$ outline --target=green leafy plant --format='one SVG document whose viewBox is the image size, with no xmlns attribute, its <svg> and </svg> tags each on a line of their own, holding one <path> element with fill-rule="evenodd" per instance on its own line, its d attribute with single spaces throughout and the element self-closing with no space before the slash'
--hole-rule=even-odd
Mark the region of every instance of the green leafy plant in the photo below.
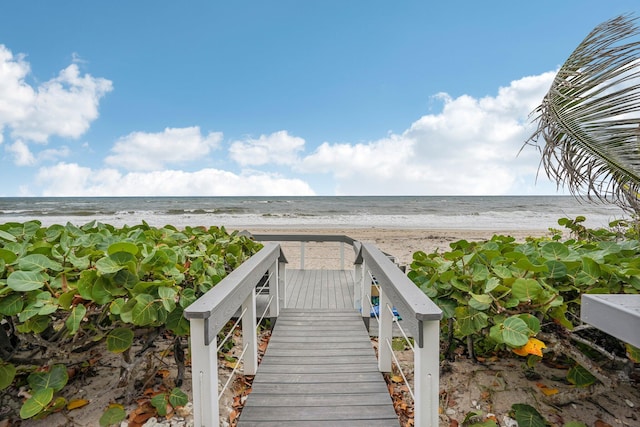
<svg viewBox="0 0 640 427">
<path fill-rule="evenodd" d="M 564 242 L 554 238 L 531 238 L 524 242 L 516 242 L 513 237 L 496 235 L 488 241 L 478 242 L 459 241 L 451 244 L 450 251 L 427 254 L 423 252 L 415 252 L 408 277 L 443 310 L 443 319 L 441 331 L 443 340 L 447 345 L 445 356 L 450 357 L 454 349 L 463 346 L 470 357 L 485 356 L 506 351 L 523 356 L 530 356 L 530 361 L 541 360 L 545 351 L 566 352 L 567 356 L 580 361 L 568 374 L 568 380 L 578 386 L 586 386 L 604 378 L 591 376 L 588 357 L 578 357 L 582 353 L 573 344 L 561 337 L 572 336 L 572 330 L 579 324 L 580 296 L 584 293 L 640 293 L 640 241 L 632 239 L 620 240 L 620 230 L 590 230 L 583 227 L 584 217 L 579 217 L 574 220 L 563 218 L 558 223 L 569 229 L 573 238 Z M 630 359 L 638 356 L 637 350 L 627 348 Z M 624 346 L 618 342 L 618 353 L 624 355 Z"/>
<path fill-rule="evenodd" d="M 156 228 L 144 223 L 131 227 L 116 228 L 110 225 L 93 222 L 79 227 L 71 224 L 42 227 L 38 221 L 0 224 L 0 311 L 5 322 L 0 329 L 0 389 L 8 387 L 20 377 L 19 372 L 31 372 L 27 378 L 32 396 L 24 404 L 20 415 L 27 419 L 44 413 L 56 402 L 53 395 L 63 389 L 68 379 L 60 374 L 69 365 L 85 363 L 89 358 L 90 350 L 102 344 L 109 351 L 121 355 L 123 361 L 120 374 L 120 386 L 128 385 L 130 395 L 134 384 L 128 380 L 158 336 L 169 336 L 174 342 L 174 348 L 179 349 L 181 339 L 189 333 L 189 323 L 183 316 L 183 310 L 261 248 L 260 243 L 218 227 L 187 227 L 182 231 L 170 226 Z M 135 353 L 131 352 L 136 329 L 145 329 L 147 339 Z M 49 367 L 49 371 L 33 372 L 33 366 Z M 29 353 L 28 362 L 23 359 Z"/>
</svg>

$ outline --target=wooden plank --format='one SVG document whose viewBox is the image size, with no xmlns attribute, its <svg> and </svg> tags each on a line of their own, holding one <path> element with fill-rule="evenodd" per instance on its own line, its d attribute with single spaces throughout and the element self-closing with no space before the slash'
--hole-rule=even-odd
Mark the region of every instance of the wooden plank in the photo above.
<svg viewBox="0 0 640 427">
<path fill-rule="evenodd" d="M 334 407 L 341 406 L 356 406 L 362 402 L 366 401 L 368 405 L 384 405 L 390 403 L 390 397 L 389 393 L 350 394 L 328 395 L 312 395 L 304 396 L 280 394 L 276 395 L 255 393 L 252 393 L 253 404 L 258 407 L 263 406 L 277 406 L 285 408 L 293 406 L 316 407 L 330 406 Z"/>
<path fill-rule="evenodd" d="M 240 417 L 238 426 L 329 426 L 398 426 L 399 422 L 394 410 L 387 386 L 377 366 L 377 360 L 366 329 L 359 314 L 350 307 L 345 310 L 313 309 L 283 309 L 276 324 L 270 341 L 253 383 L 252 388 Z M 314 290 L 304 295 L 305 306 L 310 302 L 308 295 L 319 292 Z M 321 299 L 314 299 L 314 304 L 318 305 Z"/>
<path fill-rule="evenodd" d="M 239 426 L 246 427 L 328 427 L 328 423 L 325 421 L 313 421 L 309 420 L 301 421 L 281 421 L 272 421 L 256 422 L 252 421 L 244 422 L 240 421 Z M 333 427 L 387 427 L 400 424 L 391 420 L 384 419 L 382 420 L 332 420 L 330 426 Z"/>
<path fill-rule="evenodd" d="M 289 406 L 285 412 L 279 407 L 245 407 L 242 412 L 241 418 L 250 421 L 280 421 L 297 420 L 322 421 L 345 420 L 388 419 L 397 421 L 397 417 L 391 405 L 371 405 L 369 406 L 364 406 L 312 407 L 301 407 Z"/>
<path fill-rule="evenodd" d="M 356 363 L 336 365 L 293 365 L 263 364 L 260 365 L 260 370 L 261 374 L 266 373 L 321 373 L 328 372 L 336 374 L 349 373 L 372 372 L 379 372 L 377 364 L 373 363 Z"/>
</svg>

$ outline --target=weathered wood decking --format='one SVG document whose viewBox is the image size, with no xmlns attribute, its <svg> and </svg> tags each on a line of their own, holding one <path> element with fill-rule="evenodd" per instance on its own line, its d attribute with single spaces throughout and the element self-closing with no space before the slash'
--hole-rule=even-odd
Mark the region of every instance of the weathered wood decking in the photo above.
<svg viewBox="0 0 640 427">
<path fill-rule="evenodd" d="M 255 377 L 252 389 L 239 420 L 239 427 L 292 426 L 394 426 L 399 425 L 386 384 L 378 368 L 377 360 L 360 313 L 353 309 L 353 272 L 348 270 L 287 270 L 287 308 L 281 310 L 265 355 Z"/>
</svg>

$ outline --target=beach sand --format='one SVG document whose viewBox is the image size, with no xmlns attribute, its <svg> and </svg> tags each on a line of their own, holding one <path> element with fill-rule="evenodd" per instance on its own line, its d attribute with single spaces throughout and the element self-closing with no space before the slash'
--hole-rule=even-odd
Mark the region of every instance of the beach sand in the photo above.
<svg viewBox="0 0 640 427">
<path fill-rule="evenodd" d="M 401 265 L 410 265 L 414 253 L 418 251 L 429 253 L 436 251 L 445 252 L 450 250 L 450 243 L 461 240 L 474 241 L 482 241 L 491 239 L 495 235 L 508 235 L 513 237 L 518 241 L 523 241 L 529 236 L 538 237 L 548 235 L 548 230 L 508 230 L 428 229 L 381 228 L 270 228 L 248 227 L 243 229 L 254 234 L 314 234 L 325 235 L 330 234 L 345 235 L 359 241 L 374 244 L 382 251 L 396 258 L 396 262 Z M 335 268 L 338 259 L 337 244 L 326 243 L 322 245 L 308 244 L 305 250 L 305 268 Z M 299 243 L 282 243 L 282 247 L 290 267 L 297 268 L 300 257 Z M 345 248 L 345 260 L 352 259 L 350 249 Z M 327 264 L 332 260 L 336 261 L 331 265 Z"/>
</svg>

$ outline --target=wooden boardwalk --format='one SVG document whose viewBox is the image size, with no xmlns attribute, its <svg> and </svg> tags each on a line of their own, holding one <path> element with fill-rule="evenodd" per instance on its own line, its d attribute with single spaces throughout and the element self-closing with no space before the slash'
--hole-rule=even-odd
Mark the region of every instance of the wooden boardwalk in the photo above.
<svg viewBox="0 0 640 427">
<path fill-rule="evenodd" d="M 385 381 L 378 369 L 376 357 L 370 339 L 359 312 L 353 309 L 353 280 L 351 270 L 287 270 L 287 308 L 281 310 L 265 355 L 258 369 L 253 385 L 238 423 L 238 427 L 295 426 L 400 426 Z"/>
</svg>

